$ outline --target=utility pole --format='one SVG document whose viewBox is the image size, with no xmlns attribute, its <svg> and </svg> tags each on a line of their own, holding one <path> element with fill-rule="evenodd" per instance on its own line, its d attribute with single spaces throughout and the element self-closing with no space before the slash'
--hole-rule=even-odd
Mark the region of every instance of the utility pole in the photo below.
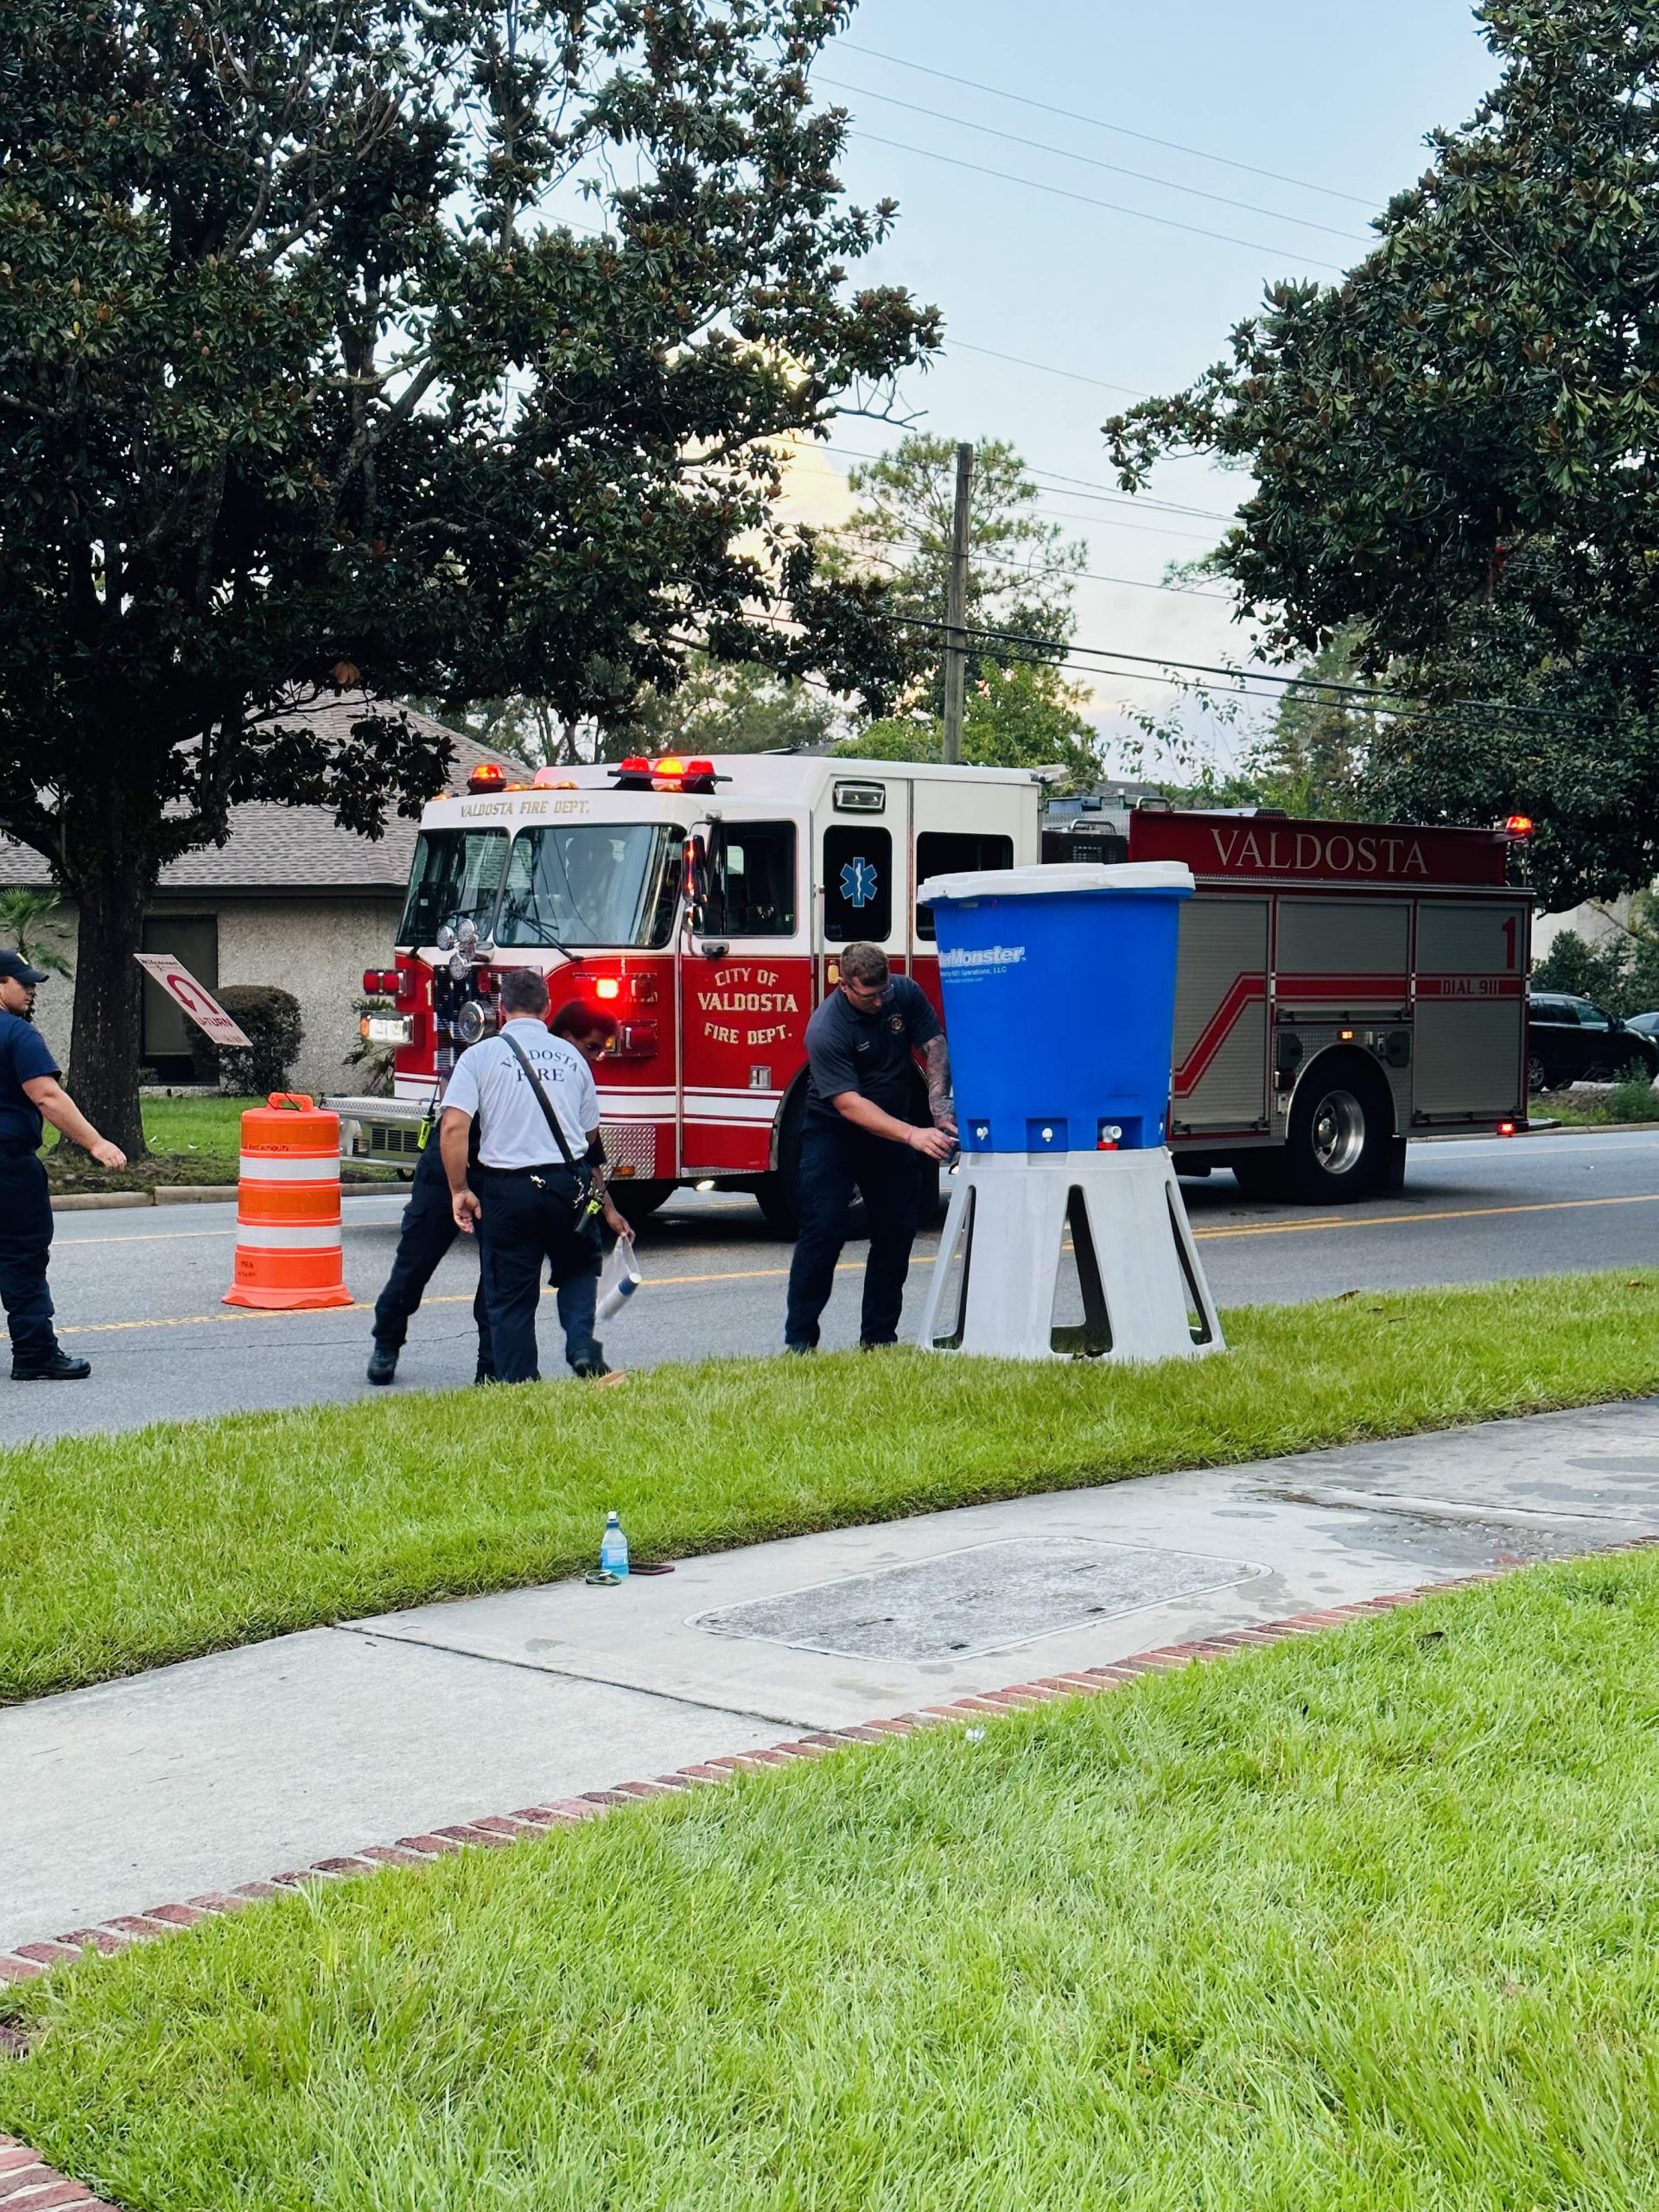
<svg viewBox="0 0 1659 2212">
<path fill-rule="evenodd" d="M 954 513 L 947 594 L 944 698 L 943 758 L 948 764 L 960 761 L 967 664 L 966 609 L 969 569 L 970 502 L 974 459 L 974 445 L 963 442 L 957 444 Z"/>
</svg>

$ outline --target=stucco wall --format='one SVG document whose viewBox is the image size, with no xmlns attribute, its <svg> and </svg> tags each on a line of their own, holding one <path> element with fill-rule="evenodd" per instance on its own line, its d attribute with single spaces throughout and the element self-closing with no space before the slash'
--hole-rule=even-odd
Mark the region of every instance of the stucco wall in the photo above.
<svg viewBox="0 0 1659 2212">
<path fill-rule="evenodd" d="M 315 1092 L 356 1088 L 359 1078 L 345 1060 L 356 1036 L 356 1001 L 364 969 L 390 965 L 402 903 L 399 899 L 245 899 L 195 898 L 175 902 L 180 914 L 218 913 L 219 984 L 273 983 L 292 992 L 301 1004 L 305 1035 L 293 1077 L 296 1088 Z M 67 1067 L 73 985 L 54 976 L 39 989 L 35 1021 L 63 1067 Z M 73 965 L 77 958 L 75 912 L 63 909 L 67 932 L 62 949 Z M 169 910 L 160 901 L 149 912 L 158 918 Z"/>
<path fill-rule="evenodd" d="M 73 980 L 50 974 L 36 993 L 35 1022 L 50 1046 L 61 1068 L 67 1069 L 73 993 Z M 76 964 L 78 951 L 77 913 L 73 907 L 63 907 L 56 918 L 64 925 L 61 934 L 54 937 L 54 946 L 68 961 L 72 968 Z"/>
<path fill-rule="evenodd" d="M 1535 915 L 1532 939 L 1535 964 L 1543 958 L 1557 937 L 1570 931 L 1593 946 L 1622 934 L 1619 924 L 1628 922 L 1630 903 L 1628 894 L 1605 905 L 1591 902 L 1560 913 Z"/>
<path fill-rule="evenodd" d="M 402 901 L 366 899 L 349 900 L 227 900 L 218 906 L 219 983 L 274 983 L 291 992 L 300 1002 L 305 1034 L 293 1079 L 297 1089 L 315 1092 L 355 1087 L 356 1079 L 345 1058 L 355 1040 L 362 970 L 391 964 Z"/>
</svg>

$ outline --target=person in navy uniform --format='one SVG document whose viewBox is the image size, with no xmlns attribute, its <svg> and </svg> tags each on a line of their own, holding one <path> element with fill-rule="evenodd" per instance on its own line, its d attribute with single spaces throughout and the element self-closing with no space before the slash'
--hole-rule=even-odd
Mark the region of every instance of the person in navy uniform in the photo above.
<svg viewBox="0 0 1659 2212">
<path fill-rule="evenodd" d="M 124 1167 L 126 1154 L 99 1135 L 60 1085 L 60 1070 L 48 1046 L 32 1024 L 35 991 L 46 977 L 14 950 L 0 950 L 0 1301 L 6 1313 L 12 1349 L 11 1378 L 15 1381 L 85 1379 L 91 1372 L 90 1362 L 65 1354 L 58 1342 L 47 1276 L 54 1226 L 46 1170 L 38 1155 L 47 1120 L 106 1169 Z"/>
<path fill-rule="evenodd" d="M 454 1218 L 449 1183 L 435 1129 L 429 1132 L 411 1180 L 410 1201 L 404 1212 L 392 1268 L 376 1306 L 367 1381 L 381 1387 L 393 1382 L 410 1322 L 435 1271 L 461 1232 Z M 617 1033 L 616 1020 L 601 1010 L 574 1001 L 551 1022 L 551 1033 L 571 1043 L 592 1067 L 602 1061 Z M 473 1309 L 479 1341 L 474 1383 L 486 1384 L 497 1379 L 481 1269 Z M 471 1124 L 468 1170 L 476 1166 L 478 1121 Z"/>
<path fill-rule="evenodd" d="M 602 1381 L 610 1372 L 594 1332 L 601 1254 L 597 1220 L 581 1227 L 575 1218 L 581 1170 L 607 1225 L 620 1236 L 632 1234 L 604 1189 L 601 1113 L 592 1065 L 597 1057 L 547 1027 L 547 982 L 534 967 L 507 969 L 499 985 L 500 1032 L 472 1046 L 458 1063 L 445 1096 L 440 1137 L 456 1229 L 480 1237 L 480 1268 L 497 1380 L 508 1383 L 540 1379 L 536 1325 L 543 1265 L 550 1268 L 569 1365 L 578 1378 Z M 469 1140 L 476 1124 L 477 1158 L 469 1160 Z"/>
<path fill-rule="evenodd" d="M 863 1198 L 870 1230 L 859 1341 L 866 1350 L 894 1344 L 918 1211 L 920 1161 L 949 1158 L 957 1136 L 950 1104 L 949 1061 L 942 1027 L 921 988 L 906 977 L 891 977 L 887 955 L 875 944 L 855 942 L 841 953 L 839 985 L 814 1014 L 807 1027 L 808 1091 L 802 1136 L 799 1229 L 790 1273 L 785 1338 L 788 1351 L 813 1351 L 845 1239 L 847 1213 L 855 1186 Z M 917 1126 L 910 1118 L 916 1052 L 923 1054 L 932 1126 Z"/>
</svg>

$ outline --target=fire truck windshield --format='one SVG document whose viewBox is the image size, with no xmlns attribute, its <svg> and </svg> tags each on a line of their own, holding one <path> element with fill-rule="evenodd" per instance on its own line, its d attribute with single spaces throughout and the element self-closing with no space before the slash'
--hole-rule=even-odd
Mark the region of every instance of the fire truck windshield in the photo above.
<svg viewBox="0 0 1659 2212">
<path fill-rule="evenodd" d="M 493 933 L 496 944 L 505 948 L 547 944 L 652 948 L 667 945 L 673 929 L 683 829 L 663 823 L 585 823 L 523 830 L 513 842 Z"/>
<path fill-rule="evenodd" d="M 441 925 L 470 918 L 483 936 L 494 906 L 506 856 L 507 832 L 494 828 L 480 830 L 439 830 L 423 831 L 418 839 L 404 915 L 396 942 L 405 946 L 432 945 Z"/>
</svg>

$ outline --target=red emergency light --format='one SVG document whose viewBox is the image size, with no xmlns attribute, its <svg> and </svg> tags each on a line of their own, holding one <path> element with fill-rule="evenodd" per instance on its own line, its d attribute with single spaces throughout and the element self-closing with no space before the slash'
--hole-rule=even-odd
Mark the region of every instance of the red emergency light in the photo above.
<svg viewBox="0 0 1659 2212">
<path fill-rule="evenodd" d="M 1528 839 L 1534 834 L 1534 819 L 1526 814 L 1514 813 L 1508 816 L 1503 825 L 1503 833 L 1508 836 L 1517 839 Z"/>
<path fill-rule="evenodd" d="M 486 762 L 479 764 L 467 777 L 467 790 L 475 792 L 502 788 L 506 783 L 506 771 L 499 763 Z"/>
<path fill-rule="evenodd" d="M 363 972 L 361 982 L 364 995 L 369 996 L 396 996 L 399 993 L 400 984 L 398 970 L 393 969 L 369 969 Z"/>
<path fill-rule="evenodd" d="M 1516 1135 L 1517 1124 L 1513 1121 L 1507 1120 L 1498 1122 L 1496 1134 L 1501 1137 L 1512 1137 Z"/>
<path fill-rule="evenodd" d="M 713 792 L 718 780 L 712 760 L 670 755 L 652 760 L 643 756 L 632 756 L 623 760 L 614 772 L 617 787 L 689 792 Z"/>
</svg>

